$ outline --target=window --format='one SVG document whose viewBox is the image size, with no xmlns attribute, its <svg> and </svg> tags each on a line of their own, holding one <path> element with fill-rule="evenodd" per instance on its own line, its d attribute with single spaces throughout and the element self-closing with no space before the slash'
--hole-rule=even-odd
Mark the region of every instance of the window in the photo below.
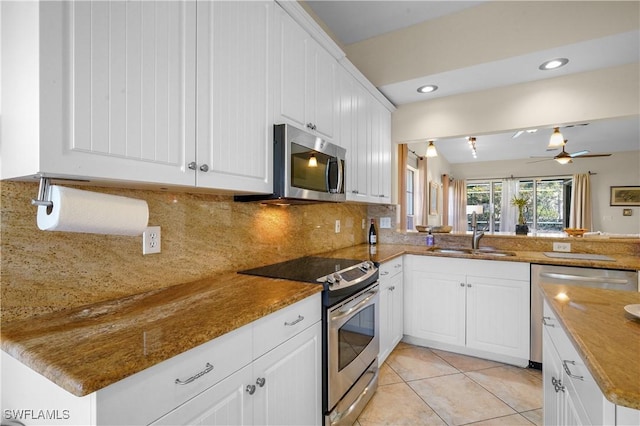
<svg viewBox="0 0 640 426">
<path fill-rule="evenodd" d="M 526 222 L 529 227 L 537 232 L 558 232 L 568 226 L 568 211 L 570 202 L 572 177 L 558 177 L 556 178 L 538 178 L 522 179 L 517 181 L 517 193 L 528 196 L 530 202 L 524 213 Z M 479 227 L 490 232 L 498 232 L 507 230 L 507 224 L 501 227 L 502 210 L 505 210 L 503 204 L 503 180 L 490 180 L 470 182 L 467 185 L 467 229 L 471 231 L 471 215 L 475 210 Z"/>
</svg>

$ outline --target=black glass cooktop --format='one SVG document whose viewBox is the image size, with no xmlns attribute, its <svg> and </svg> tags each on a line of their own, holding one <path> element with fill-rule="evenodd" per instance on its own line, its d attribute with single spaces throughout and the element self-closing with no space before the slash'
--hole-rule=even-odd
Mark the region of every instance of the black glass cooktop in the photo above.
<svg viewBox="0 0 640 426">
<path fill-rule="evenodd" d="M 238 273 L 274 278 L 278 278 L 306 282 L 319 284 L 316 280 L 319 278 L 327 275 L 361 263 L 361 260 L 315 257 L 310 256 L 295 259 L 279 263 L 251 269 L 240 271 Z"/>
</svg>

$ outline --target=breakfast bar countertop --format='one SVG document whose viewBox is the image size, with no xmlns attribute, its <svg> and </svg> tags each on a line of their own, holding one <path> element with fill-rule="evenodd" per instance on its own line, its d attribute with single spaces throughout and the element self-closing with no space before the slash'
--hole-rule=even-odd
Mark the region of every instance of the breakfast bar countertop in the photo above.
<svg viewBox="0 0 640 426">
<path fill-rule="evenodd" d="M 624 306 L 632 304 L 640 304 L 640 293 L 591 288 L 583 286 L 542 284 L 541 289 L 550 306 L 606 398 L 614 404 L 640 410 L 640 320 L 625 311 Z M 561 288 L 566 297 L 555 298 Z"/>
<path fill-rule="evenodd" d="M 296 302 L 321 291 L 323 286 L 293 281 L 266 278 L 230 273 L 118 299 L 51 313 L 28 319 L 3 324 L 0 335 L 2 350 L 76 396 L 84 396 L 243 326 Z"/>
<path fill-rule="evenodd" d="M 475 259 L 532 263 L 567 266 L 576 266 L 593 268 L 618 269 L 636 271 L 640 270 L 640 256 L 628 254 L 608 254 L 614 261 L 580 259 L 553 258 L 547 256 L 542 252 L 526 250 L 504 250 L 512 253 L 512 256 L 497 257 L 487 253 L 468 254 L 460 253 L 440 253 L 433 250 L 438 247 L 429 247 L 425 245 L 391 244 L 378 244 L 372 249 L 367 243 L 322 254 L 326 256 L 348 258 L 367 259 L 377 262 L 383 263 L 405 254 L 410 254 L 426 256 L 448 257 L 470 259 Z"/>
</svg>

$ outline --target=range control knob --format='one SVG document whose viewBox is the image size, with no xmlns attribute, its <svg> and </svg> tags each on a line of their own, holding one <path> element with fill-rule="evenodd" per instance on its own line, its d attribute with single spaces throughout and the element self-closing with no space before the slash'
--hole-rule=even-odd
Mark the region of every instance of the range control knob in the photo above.
<svg viewBox="0 0 640 426">
<path fill-rule="evenodd" d="M 331 285 L 335 284 L 336 280 L 333 275 L 327 275 L 326 278 L 326 282 L 327 282 Z"/>
<path fill-rule="evenodd" d="M 342 280 L 342 276 L 338 273 L 337 272 L 333 274 L 334 279 L 338 282 Z"/>
</svg>

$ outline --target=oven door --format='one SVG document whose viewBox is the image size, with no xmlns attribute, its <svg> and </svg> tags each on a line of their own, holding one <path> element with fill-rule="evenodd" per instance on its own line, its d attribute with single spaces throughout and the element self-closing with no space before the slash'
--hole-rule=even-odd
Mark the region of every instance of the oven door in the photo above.
<svg viewBox="0 0 640 426">
<path fill-rule="evenodd" d="M 379 285 L 375 283 L 344 302 L 329 309 L 327 318 L 328 324 L 327 330 L 328 370 L 328 409 L 333 408 L 338 402 L 365 372 L 378 355 L 379 349 L 379 314 L 378 310 L 379 296 Z"/>
</svg>

